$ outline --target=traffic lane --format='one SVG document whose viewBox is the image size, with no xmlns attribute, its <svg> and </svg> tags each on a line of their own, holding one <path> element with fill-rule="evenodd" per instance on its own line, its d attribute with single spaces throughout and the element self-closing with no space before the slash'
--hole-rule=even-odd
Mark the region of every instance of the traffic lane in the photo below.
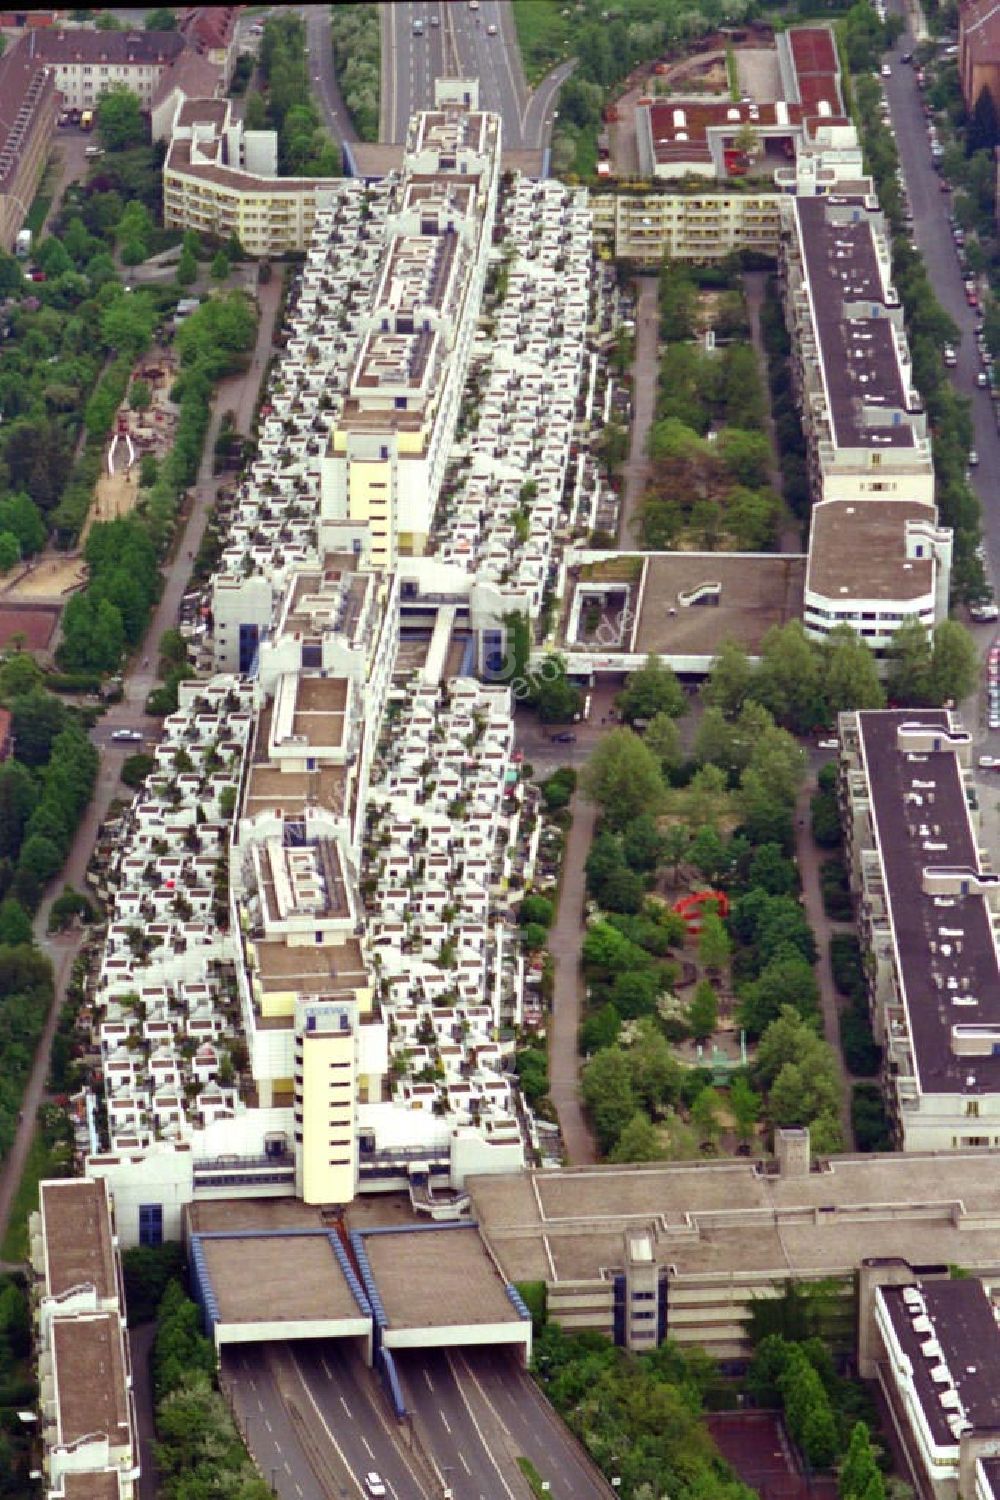
<svg viewBox="0 0 1000 1500">
<path fill-rule="evenodd" d="M 550 140 L 554 121 L 554 113 L 559 91 L 562 85 L 576 67 L 576 59 L 572 59 L 555 67 L 540 83 L 534 92 L 530 95 L 524 116 L 523 131 L 523 142 L 526 149 L 545 149 Z"/>
<path fill-rule="evenodd" d="M 402 1383 L 407 1410 L 420 1418 L 424 1438 L 446 1486 L 452 1490 L 453 1500 L 522 1500 L 524 1488 L 513 1463 L 494 1458 L 463 1397 L 445 1351 L 424 1350 L 396 1353 L 397 1368 Z"/>
<path fill-rule="evenodd" d="M 307 1389 L 311 1392 L 326 1419 L 334 1429 L 345 1454 L 360 1476 L 372 1470 L 377 1471 L 394 1500 L 406 1500 L 411 1495 L 427 1496 L 427 1490 L 408 1463 L 397 1441 L 389 1420 L 381 1408 L 378 1393 L 372 1390 L 358 1353 L 341 1342 L 331 1341 L 321 1343 L 303 1341 L 290 1346 Z"/>
<path fill-rule="evenodd" d="M 1000 446 L 990 393 L 975 386 L 975 376 L 981 367 L 975 340 L 976 313 L 966 303 L 963 277 L 948 219 L 951 195 L 940 191 L 940 179 L 931 160 L 921 96 L 912 66 L 900 64 L 896 58 L 890 78 L 885 81 L 894 132 L 915 222 L 915 238 L 936 296 L 961 331 L 957 365 L 950 372 L 957 390 L 970 397 L 978 467 L 972 470 L 971 479 L 982 505 L 984 538 L 992 576 L 1000 576 L 1000 512 L 990 491 L 990 477 L 1000 471 Z M 909 41 L 900 45 L 909 51 Z"/>
<path fill-rule="evenodd" d="M 479 78 L 479 102 L 482 109 L 500 114 L 503 122 L 503 145 L 516 150 L 522 141 L 522 104 L 507 49 L 507 36 L 501 25 L 502 17 L 497 0 L 484 0 L 478 13 L 456 6 L 453 13 L 453 27 L 459 68 L 463 75 Z M 496 27 L 496 35 L 489 35 L 490 25 Z"/>
<path fill-rule="evenodd" d="M 583 1452 L 528 1373 L 509 1352 L 496 1349 L 469 1349 L 456 1352 L 453 1359 L 463 1386 L 473 1401 L 478 1397 L 492 1416 L 506 1427 L 520 1452 L 531 1460 L 557 1500 L 607 1500 L 614 1492 Z"/>
<path fill-rule="evenodd" d="M 238 1353 L 223 1349 L 221 1362 L 223 1376 L 230 1389 L 238 1424 L 248 1448 L 266 1481 L 271 1483 L 272 1491 L 285 1500 L 311 1500 L 317 1493 L 318 1477 L 301 1446 L 267 1364 L 265 1346 L 247 1345 Z"/>
</svg>

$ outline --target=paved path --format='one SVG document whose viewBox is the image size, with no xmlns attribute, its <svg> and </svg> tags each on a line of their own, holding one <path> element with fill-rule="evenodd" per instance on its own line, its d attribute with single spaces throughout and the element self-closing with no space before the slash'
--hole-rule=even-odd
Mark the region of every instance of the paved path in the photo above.
<svg viewBox="0 0 1000 1500">
<path fill-rule="evenodd" d="M 176 623 L 180 601 L 189 581 L 192 557 L 198 551 L 218 481 L 212 474 L 214 445 L 223 411 L 236 410 L 239 429 L 247 432 L 261 380 L 265 371 L 280 294 L 280 278 L 261 288 L 261 310 L 256 346 L 249 370 L 219 383 L 188 518 L 165 569 L 163 592 L 144 639 L 125 675 L 123 702 L 112 707 L 102 722 L 102 728 L 136 727 L 151 736 L 159 734 L 159 722 L 145 715 L 145 700 L 155 681 L 157 649 L 162 633 Z M 66 883 L 85 891 L 85 873 L 100 829 L 113 798 L 130 795 L 120 782 L 121 764 L 134 747 L 101 746 L 98 781 L 63 868 L 45 895 L 32 925 L 38 946 L 52 960 L 55 986 L 54 1000 L 41 1037 L 25 1092 L 21 1117 L 14 1143 L 0 1170 L 0 1241 L 6 1232 L 11 1207 L 27 1158 L 48 1073 L 51 1047 L 75 958 L 83 945 L 84 935 L 80 930 L 49 937 L 47 927 L 50 907 Z"/>
<path fill-rule="evenodd" d="M 646 452 L 648 433 L 655 416 L 658 368 L 659 318 L 658 299 L 658 277 L 654 275 L 638 276 L 638 295 L 636 301 L 635 351 L 632 367 L 632 397 L 633 409 L 629 455 L 623 469 L 623 496 L 619 524 L 619 546 L 627 550 L 638 545 L 638 520 L 641 500 L 647 486 L 650 467 Z"/>
<path fill-rule="evenodd" d="M 766 408 L 766 429 L 769 440 L 771 456 L 769 467 L 768 483 L 780 498 L 783 493 L 783 487 L 776 431 L 771 407 L 767 355 L 762 334 L 761 315 L 769 272 L 747 272 L 744 276 L 744 288 L 752 343 L 757 355 Z M 779 549 L 787 553 L 800 553 L 803 549 L 803 524 L 783 504 L 780 527 Z"/>
<path fill-rule="evenodd" d="M 590 1129 L 580 1103 L 578 1036 L 584 990 L 580 964 L 580 954 L 584 928 L 585 861 L 591 845 L 598 809 L 577 792 L 570 805 L 572 820 L 566 842 L 558 913 L 548 943 L 555 967 L 552 1015 L 549 1027 L 549 1061 L 550 1095 L 559 1119 L 567 1162 L 571 1165 L 586 1165 L 598 1159 Z"/>
<path fill-rule="evenodd" d="M 823 905 L 820 881 L 820 867 L 824 859 L 831 856 L 825 851 L 820 850 L 813 840 L 810 823 L 810 800 L 816 786 L 811 777 L 798 796 L 795 812 L 796 826 L 796 857 L 802 883 L 802 894 L 807 917 L 814 933 L 819 951 L 817 970 L 824 1034 L 834 1053 L 838 1067 L 840 1086 L 840 1118 L 846 1152 L 853 1150 L 853 1135 L 850 1116 L 851 1089 L 855 1080 L 846 1068 L 840 1044 L 839 1027 L 839 1009 L 842 1002 L 834 984 L 830 964 L 829 946 L 831 937 L 840 932 L 854 933 L 853 924 L 833 922 L 828 918 Z"/>
</svg>

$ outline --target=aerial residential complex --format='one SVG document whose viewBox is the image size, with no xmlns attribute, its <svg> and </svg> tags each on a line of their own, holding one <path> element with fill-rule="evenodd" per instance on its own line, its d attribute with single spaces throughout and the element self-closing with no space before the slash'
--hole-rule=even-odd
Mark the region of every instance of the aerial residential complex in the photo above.
<svg viewBox="0 0 1000 1500">
<path fill-rule="evenodd" d="M 108 1150 L 94 1153 L 89 1167 L 112 1184 L 123 1243 L 178 1236 L 183 1208 L 203 1195 L 297 1195 L 309 1203 L 347 1203 L 359 1191 L 406 1187 L 422 1212 L 454 1212 L 467 1174 L 519 1168 L 534 1129 L 503 1066 L 522 1001 L 524 959 L 513 937 L 509 891 L 526 794 L 514 756 L 510 687 L 477 683 L 469 598 L 476 586 L 499 593 L 488 539 L 504 513 L 484 509 L 467 558 L 443 560 L 427 550 L 477 327 L 495 216 L 499 121 L 447 99 L 414 122 L 403 173 L 370 190 L 346 181 L 319 223 L 262 437 L 213 590 L 215 676 L 183 686 L 146 786 L 132 807 L 112 879 L 113 911 L 96 997 L 105 1078 Z M 588 225 L 562 188 L 514 188 L 510 224 L 530 213 L 535 238 L 521 276 L 511 275 L 493 354 L 497 371 L 507 347 L 520 357 L 525 376 L 467 447 L 496 452 L 510 422 L 513 440 L 501 474 L 515 507 L 536 458 L 549 306 L 563 311 L 567 406 L 554 415 L 563 439 L 537 488 L 538 561 L 526 575 L 537 609 L 550 562 L 544 529 L 555 532 L 577 390 L 586 364 Z M 415 657 L 403 623 L 408 607 L 423 616 L 437 599 L 435 622 Z M 342 298 L 332 327 L 325 293 L 333 284 Z"/>
</svg>

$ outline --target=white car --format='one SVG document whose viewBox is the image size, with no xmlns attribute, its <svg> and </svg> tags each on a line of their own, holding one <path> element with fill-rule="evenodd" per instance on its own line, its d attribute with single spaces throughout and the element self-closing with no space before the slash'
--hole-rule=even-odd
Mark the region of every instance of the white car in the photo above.
<svg viewBox="0 0 1000 1500">
<path fill-rule="evenodd" d="M 118 742 L 135 743 L 141 742 L 143 737 L 140 731 L 127 729 L 119 729 L 113 731 L 111 737 L 112 741 Z"/>
<path fill-rule="evenodd" d="M 818 741 L 818 748 L 822 750 L 835 750 L 839 748 L 839 742 L 837 738 L 826 738 Z"/>
<path fill-rule="evenodd" d="M 978 466 L 979 460 L 979 456 L 977 450 L 974 448 L 969 450 L 968 461 L 969 467 L 974 467 Z"/>
<path fill-rule="evenodd" d="M 365 1485 L 368 1495 L 378 1500 L 387 1494 L 386 1487 L 377 1472 L 371 1471 L 365 1475 Z"/>
<path fill-rule="evenodd" d="M 883 78 L 887 78 L 891 76 L 891 66 L 887 63 L 883 63 L 881 66 L 881 75 Z"/>
<path fill-rule="evenodd" d="M 978 767 L 981 769 L 993 769 L 1000 765 L 1000 760 L 993 756 L 989 755 L 983 755 L 978 758 Z"/>
</svg>

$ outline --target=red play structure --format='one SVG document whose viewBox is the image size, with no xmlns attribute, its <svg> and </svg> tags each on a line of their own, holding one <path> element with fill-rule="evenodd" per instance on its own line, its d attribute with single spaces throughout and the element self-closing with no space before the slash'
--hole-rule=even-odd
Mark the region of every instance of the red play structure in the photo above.
<svg viewBox="0 0 1000 1500">
<path fill-rule="evenodd" d="M 705 890 L 692 893 L 679 899 L 672 908 L 683 920 L 689 936 L 696 936 L 700 931 L 704 909 L 708 907 L 717 911 L 718 915 L 723 918 L 728 915 L 728 898 L 723 891 Z"/>
</svg>

